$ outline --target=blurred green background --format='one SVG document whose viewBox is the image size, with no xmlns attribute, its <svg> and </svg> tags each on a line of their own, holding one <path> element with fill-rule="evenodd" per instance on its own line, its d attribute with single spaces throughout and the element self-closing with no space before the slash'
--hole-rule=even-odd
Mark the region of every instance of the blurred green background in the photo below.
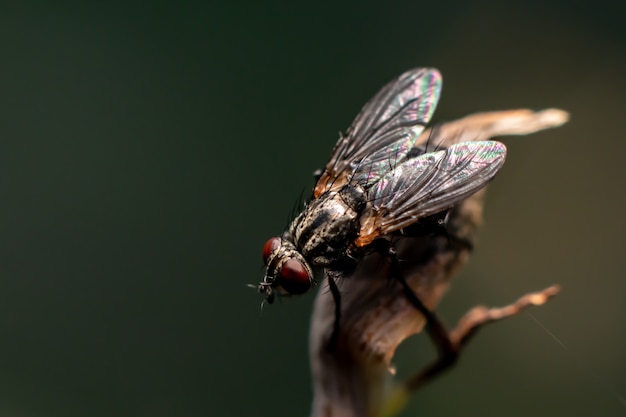
<svg viewBox="0 0 626 417">
<path fill-rule="evenodd" d="M 261 248 L 266 239 L 281 232 L 299 195 L 310 191 L 313 170 L 324 165 L 340 130 L 345 130 L 366 100 L 391 78 L 414 66 L 436 66 L 444 74 L 444 90 L 435 120 L 448 120 L 481 110 L 558 107 L 573 113 L 569 125 L 525 138 L 510 138 L 508 162 L 491 187 L 486 208 L 486 221 L 476 253 L 440 309 L 450 323 L 475 304 L 504 305 L 526 292 L 560 282 L 565 290 L 557 299 L 531 313 L 563 341 L 565 349 L 526 314 L 487 328 L 473 341 L 455 370 L 418 393 L 402 416 L 623 416 L 626 412 L 626 328 L 625 188 L 626 184 L 626 6 L 624 2 L 529 1 L 519 2 L 310 2 L 236 3 L 190 2 L 115 3 L 3 2 L 0 11 L 0 416 L 307 416 L 311 401 L 306 338 L 313 294 L 259 311 L 260 296 L 244 286 L 262 278 Z M 402 346 L 395 362 L 403 376 L 434 356 L 429 341 L 419 336 Z"/>
</svg>

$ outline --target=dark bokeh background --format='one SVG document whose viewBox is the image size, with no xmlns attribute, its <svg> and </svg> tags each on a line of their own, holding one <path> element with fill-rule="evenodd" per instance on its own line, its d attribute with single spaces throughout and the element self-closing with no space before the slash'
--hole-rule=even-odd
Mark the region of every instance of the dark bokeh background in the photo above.
<svg viewBox="0 0 626 417">
<path fill-rule="evenodd" d="M 311 172 L 324 164 L 339 132 L 347 127 L 362 104 L 389 79 L 414 66 L 438 66 L 446 80 L 436 120 L 447 120 L 480 110 L 559 107 L 572 112 L 572 122 L 560 129 L 508 140 L 508 163 L 491 187 L 479 249 L 442 306 L 442 314 L 451 322 L 475 303 L 504 304 L 525 292 L 561 282 L 565 293 L 531 314 L 560 338 L 564 348 L 526 314 L 485 329 L 470 346 L 458 368 L 419 393 L 403 415 L 526 416 L 625 415 L 626 405 L 618 396 L 626 394 L 626 258 L 624 254 L 626 163 L 626 8 L 623 2 L 570 2 L 516 2 L 335 2 L 220 4 L 196 2 L 92 5 L 25 2 L 0 5 L 0 412 L 8 416 L 307 416 L 311 399 L 307 354 L 307 331 L 312 295 L 270 307 L 259 317 L 259 296 L 244 286 L 262 278 L 260 248 L 267 238 L 282 231 L 296 198 L 312 186 Z M 434 355 L 428 341 L 418 338 L 403 345 L 395 362 L 404 375 Z"/>
</svg>

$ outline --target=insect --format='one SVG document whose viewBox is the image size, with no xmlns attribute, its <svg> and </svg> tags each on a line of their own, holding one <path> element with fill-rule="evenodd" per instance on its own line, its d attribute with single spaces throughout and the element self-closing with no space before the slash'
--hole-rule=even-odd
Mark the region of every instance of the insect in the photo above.
<svg viewBox="0 0 626 417">
<path fill-rule="evenodd" d="M 267 269 L 265 276 L 256 288 L 272 304 L 276 295 L 296 295 L 305 293 L 313 286 L 320 271 L 342 271 L 352 266 L 369 251 L 375 250 L 394 255 L 387 237 L 439 214 L 439 220 L 443 219 L 446 211 L 485 186 L 504 164 L 506 149 L 502 143 L 494 141 L 465 142 L 429 151 L 412 147 L 431 119 L 440 95 L 442 80 L 440 73 L 433 68 L 417 68 L 404 73 L 386 85 L 366 103 L 345 135 L 341 135 L 324 170 L 319 176 L 311 199 L 280 237 L 270 238 L 263 247 L 263 258 Z M 339 292 L 330 274 L 326 274 L 331 289 L 338 302 Z"/>
</svg>

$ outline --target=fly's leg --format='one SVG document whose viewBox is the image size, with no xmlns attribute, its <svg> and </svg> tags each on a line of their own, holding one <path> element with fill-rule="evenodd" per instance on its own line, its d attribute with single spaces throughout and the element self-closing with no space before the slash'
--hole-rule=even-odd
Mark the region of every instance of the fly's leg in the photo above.
<svg viewBox="0 0 626 417">
<path fill-rule="evenodd" d="M 335 306 L 335 317 L 331 336 L 326 347 L 329 352 L 334 350 L 338 342 L 339 337 L 341 314 L 341 296 L 340 291 L 337 285 L 337 280 L 353 274 L 357 264 L 355 259 L 353 259 L 349 253 L 346 258 L 334 264 L 333 267 L 326 270 L 326 276 L 328 283 L 329 290 L 331 293 Z"/>
<path fill-rule="evenodd" d="M 335 281 L 331 275 L 330 270 L 327 274 L 329 288 L 333 298 L 335 306 L 335 319 L 333 324 L 333 328 L 331 336 L 327 345 L 327 351 L 333 351 L 337 344 L 339 334 L 341 314 L 341 297 L 339 289 Z"/>
<path fill-rule="evenodd" d="M 464 249 L 469 251 L 473 251 L 473 244 L 470 240 L 456 236 L 456 233 L 451 233 L 448 229 L 448 219 L 450 215 L 450 211 L 448 210 L 427 217 L 411 225 L 400 230 L 401 236 L 418 237 L 424 236 L 431 237 L 437 237 L 441 236 L 445 238 L 449 247 L 459 249 Z"/>
<path fill-rule="evenodd" d="M 560 286 L 551 286 L 541 291 L 524 295 L 512 304 L 498 308 L 487 308 L 483 306 L 474 307 L 460 319 L 457 325 L 452 331 L 448 331 L 443 323 L 436 314 L 428 309 L 410 287 L 400 272 L 398 256 L 390 241 L 383 238 L 373 242 L 375 249 L 390 259 L 391 263 L 391 279 L 395 279 L 402 287 L 408 301 L 425 317 L 426 323 L 425 328 L 438 350 L 438 358 L 430 365 L 415 374 L 406 381 L 403 386 L 406 392 L 414 391 L 440 374 L 456 363 L 462 349 L 476 332 L 484 325 L 493 322 L 518 314 L 530 306 L 542 305 L 549 299 L 560 292 Z"/>
<path fill-rule="evenodd" d="M 443 323 L 437 315 L 426 307 L 415 293 L 410 287 L 400 272 L 399 262 L 399 258 L 391 242 L 385 239 L 378 239 L 372 243 L 375 249 L 390 260 L 391 264 L 391 275 L 390 279 L 396 280 L 401 286 L 407 299 L 424 317 L 426 321 L 425 329 L 438 350 L 438 359 L 423 371 L 424 376 L 421 381 L 420 384 L 436 376 L 451 366 L 457 361 L 461 345 L 453 342 L 450 337 L 450 334 Z"/>
<path fill-rule="evenodd" d="M 483 306 L 477 306 L 472 309 L 461 318 L 454 329 L 448 333 L 448 340 L 452 347 L 456 352 L 458 358 L 458 353 L 467 343 L 471 338 L 482 326 L 517 314 L 529 307 L 541 305 L 560 292 L 560 288 L 557 284 L 540 291 L 527 294 L 521 297 L 513 303 L 503 307 L 497 308 L 487 308 Z M 440 358 L 420 372 L 416 373 L 403 384 L 406 391 L 413 391 L 417 389 L 444 370 L 450 365 L 442 358 Z"/>
</svg>

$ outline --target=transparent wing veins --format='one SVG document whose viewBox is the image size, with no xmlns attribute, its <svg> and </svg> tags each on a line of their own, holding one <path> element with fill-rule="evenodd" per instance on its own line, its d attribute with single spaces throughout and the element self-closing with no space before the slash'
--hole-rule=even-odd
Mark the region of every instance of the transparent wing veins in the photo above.
<svg viewBox="0 0 626 417">
<path fill-rule="evenodd" d="M 373 207 L 378 210 L 378 234 L 386 234 L 407 226 L 424 217 L 440 212 L 453 206 L 485 186 L 495 175 L 502 166 L 506 155 L 506 148 L 502 143 L 493 141 L 483 141 L 481 142 L 467 142 L 456 144 L 445 150 L 425 154 L 408 160 L 386 174 L 373 186 L 367 192 Z"/>
<path fill-rule="evenodd" d="M 345 136 L 341 136 L 332 153 L 330 160 L 315 189 L 315 195 L 318 196 L 325 191 L 345 183 L 347 178 L 359 182 L 374 174 L 380 176 L 384 174 L 386 165 L 392 156 L 401 161 L 405 157 L 431 118 L 440 95 L 441 85 L 441 76 L 436 69 L 418 68 L 407 72 L 386 85 L 371 99 L 366 104 L 357 116 Z M 365 176 L 361 175 L 363 171 L 369 172 Z"/>
</svg>

